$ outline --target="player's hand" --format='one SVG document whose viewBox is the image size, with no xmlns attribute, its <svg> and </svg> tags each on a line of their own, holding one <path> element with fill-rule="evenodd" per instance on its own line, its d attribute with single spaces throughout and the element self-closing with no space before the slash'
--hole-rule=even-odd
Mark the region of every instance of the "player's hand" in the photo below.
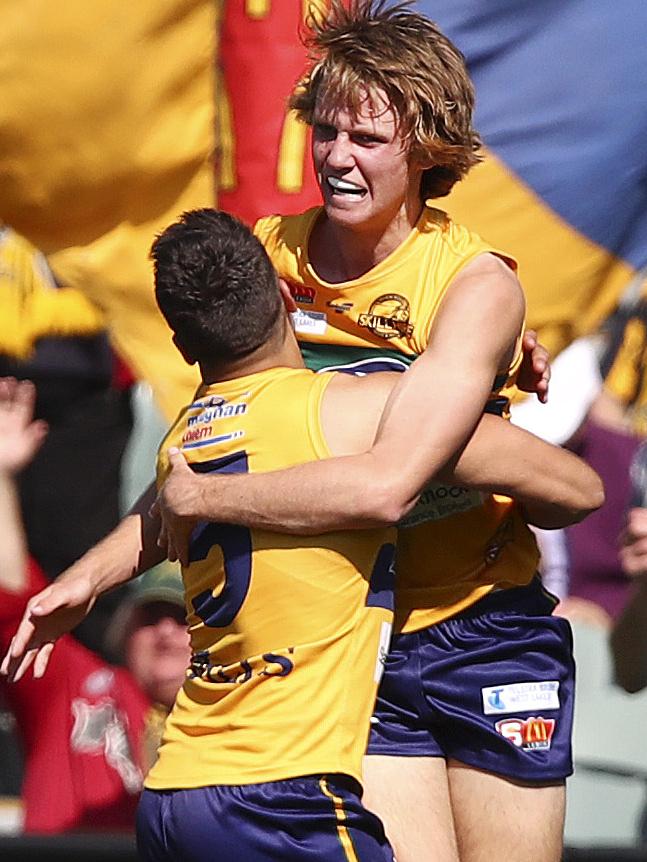
<svg viewBox="0 0 647 862">
<path fill-rule="evenodd" d="M 166 479 L 159 491 L 157 498 L 150 511 L 151 515 L 159 515 L 161 519 L 161 528 L 157 543 L 165 552 L 170 561 L 178 561 L 183 565 L 188 565 L 189 545 L 191 535 L 198 521 L 195 511 L 195 505 L 199 497 L 200 487 L 200 478 L 190 468 L 181 452 L 175 448 L 171 448 L 168 453 L 170 469 Z"/>
<path fill-rule="evenodd" d="M 96 599 L 90 586 L 86 581 L 77 578 L 73 581 L 55 581 L 30 599 L 27 605 L 23 616 L 0 667 L 0 672 L 8 677 L 10 681 L 18 681 L 33 664 L 33 674 L 35 678 L 43 677 L 56 641 L 60 636 L 69 632 L 83 620 L 94 604 Z"/>
<path fill-rule="evenodd" d="M 633 508 L 628 511 L 626 525 L 619 539 L 620 544 L 619 557 L 622 571 L 631 578 L 640 579 L 647 577 L 647 508 Z"/>
<path fill-rule="evenodd" d="M 33 458 L 45 439 L 47 432 L 46 422 L 33 420 L 36 391 L 34 385 L 29 381 L 17 381 L 13 378 L 0 378 L 0 472 L 12 475 L 19 473 Z"/>
<path fill-rule="evenodd" d="M 548 391 L 551 372 L 548 352 L 544 346 L 539 343 L 536 332 L 532 330 L 525 330 L 522 343 L 523 357 L 517 380 L 517 385 L 520 390 L 530 393 L 535 393 L 540 402 L 546 403 L 548 398 Z"/>
</svg>

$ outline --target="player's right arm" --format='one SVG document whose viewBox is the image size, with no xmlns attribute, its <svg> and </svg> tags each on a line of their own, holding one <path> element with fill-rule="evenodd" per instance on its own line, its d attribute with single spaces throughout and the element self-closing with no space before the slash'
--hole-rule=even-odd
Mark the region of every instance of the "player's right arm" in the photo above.
<svg viewBox="0 0 647 862">
<path fill-rule="evenodd" d="M 485 413 L 481 418 L 472 436 L 436 476 L 440 481 L 488 493 L 511 497 L 522 507 L 527 521 L 544 529 L 558 529 L 580 521 L 604 502 L 603 484 L 599 476 L 585 461 L 566 449 L 553 445 L 497 416 Z M 382 412 L 398 376 L 392 374 L 374 374 L 361 378 L 340 374 L 328 385 L 322 407 L 322 426 L 332 455 L 346 455 L 364 451 L 369 447 L 375 435 Z M 345 416 L 345 421 L 340 424 L 338 416 Z"/>
<path fill-rule="evenodd" d="M 440 480 L 487 493 L 511 497 L 522 507 L 527 522 L 544 529 L 559 529 L 578 522 L 604 503 L 604 488 L 601 478 L 584 460 L 562 447 L 551 444 L 497 416 L 485 414 L 468 443 L 437 475 Z"/>
<path fill-rule="evenodd" d="M 150 514 L 150 509 L 156 495 L 156 488 L 153 482 L 114 530 L 44 589 L 30 599 L 0 668 L 1 672 L 13 680 L 19 680 L 33 663 L 35 676 L 40 677 L 44 673 L 52 650 L 57 639 L 77 626 L 89 612 L 100 595 L 126 582 L 160 562 L 166 556 L 156 543 L 161 524 L 158 516 Z"/>
</svg>

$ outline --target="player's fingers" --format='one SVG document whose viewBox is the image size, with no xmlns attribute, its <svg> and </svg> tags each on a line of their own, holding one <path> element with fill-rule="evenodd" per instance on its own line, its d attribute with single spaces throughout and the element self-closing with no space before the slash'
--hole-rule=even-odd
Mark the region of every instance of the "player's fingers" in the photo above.
<svg viewBox="0 0 647 862">
<path fill-rule="evenodd" d="M 157 546 L 164 550 L 168 550 L 169 542 L 169 538 L 165 523 L 162 519 L 157 541 Z"/>
<path fill-rule="evenodd" d="M 13 643 L 13 637 L 6 652 L 3 658 L 2 662 L 0 666 L 0 674 L 7 676 L 8 674 L 11 661 L 11 650 Z"/>
<path fill-rule="evenodd" d="M 177 551 L 175 546 L 174 537 L 172 531 L 170 531 L 165 527 L 165 545 L 161 546 L 166 548 L 167 559 L 171 562 L 175 562 L 178 561 L 178 556 Z"/>
<path fill-rule="evenodd" d="M 537 343 L 537 334 L 535 330 L 528 329 L 524 331 L 523 340 L 523 344 L 524 350 L 529 351 L 533 350 Z"/>
<path fill-rule="evenodd" d="M 183 531 L 177 546 L 177 558 L 182 566 L 188 566 L 189 562 L 189 548 L 190 532 Z"/>
<path fill-rule="evenodd" d="M 168 451 L 169 463 L 172 471 L 176 470 L 180 470 L 190 471 L 190 468 L 184 456 L 178 447 L 171 447 Z"/>
<path fill-rule="evenodd" d="M 35 659 L 38 650 L 34 648 L 27 651 L 24 655 L 21 660 L 17 660 L 15 666 L 11 671 L 9 677 L 10 681 L 17 682 L 23 677 Z"/>
<path fill-rule="evenodd" d="M 44 674 L 54 647 L 54 643 L 49 642 L 42 645 L 38 651 L 34 661 L 33 675 L 35 679 L 41 678 Z"/>
</svg>

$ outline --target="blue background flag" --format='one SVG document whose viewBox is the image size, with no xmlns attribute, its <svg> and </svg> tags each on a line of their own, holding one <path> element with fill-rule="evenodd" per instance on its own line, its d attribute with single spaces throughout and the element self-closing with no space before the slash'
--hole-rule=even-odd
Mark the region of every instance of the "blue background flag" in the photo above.
<svg viewBox="0 0 647 862">
<path fill-rule="evenodd" d="M 529 323 L 539 328 L 548 346 L 557 351 L 576 336 L 594 329 L 611 310 L 635 271 L 647 265 L 647 65 L 646 60 L 647 4 L 642 0 L 626 0 L 612 4 L 598 0 L 487 0 L 419 0 L 413 6 L 436 22 L 466 56 L 477 94 L 476 126 L 486 144 L 487 162 L 476 168 L 443 204 L 458 219 L 519 258 L 521 277 L 528 296 Z"/>
</svg>

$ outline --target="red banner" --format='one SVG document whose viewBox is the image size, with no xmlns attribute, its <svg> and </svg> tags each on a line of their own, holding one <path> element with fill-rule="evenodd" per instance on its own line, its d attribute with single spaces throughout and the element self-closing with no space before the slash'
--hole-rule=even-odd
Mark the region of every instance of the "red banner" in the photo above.
<svg viewBox="0 0 647 862">
<path fill-rule="evenodd" d="M 309 129 L 287 109 L 287 101 L 305 65 L 306 55 L 298 35 L 311 0 L 228 0 L 222 20 L 218 96 L 218 145 L 216 171 L 219 206 L 251 224 L 264 214 L 298 212 L 320 201 L 311 165 Z"/>
</svg>

